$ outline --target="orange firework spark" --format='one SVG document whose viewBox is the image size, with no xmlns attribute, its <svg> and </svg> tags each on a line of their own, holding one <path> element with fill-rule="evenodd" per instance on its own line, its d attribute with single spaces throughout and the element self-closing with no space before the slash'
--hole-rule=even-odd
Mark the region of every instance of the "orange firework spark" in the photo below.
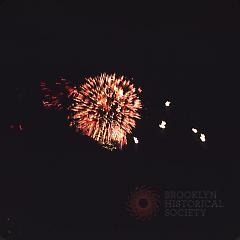
<svg viewBox="0 0 240 240">
<path fill-rule="evenodd" d="M 72 94 L 73 88 L 70 83 L 70 82 L 63 78 L 60 78 L 55 82 L 53 86 L 49 86 L 46 82 L 47 81 L 41 81 L 40 83 L 40 87 L 43 94 L 43 99 L 42 101 L 44 108 L 49 109 L 56 109 L 60 110 L 64 108 L 64 104 L 65 106 L 67 103 L 68 96 Z"/>
<path fill-rule="evenodd" d="M 127 207 L 128 212 L 138 220 L 142 220 L 142 221 L 146 220 L 150 220 L 152 217 L 156 215 L 159 210 L 160 201 L 159 200 L 159 196 L 156 191 L 152 190 L 150 187 L 142 186 L 138 186 L 135 190 L 135 191 L 131 193 L 128 200 Z"/>
<path fill-rule="evenodd" d="M 140 115 L 138 111 L 141 109 L 141 102 L 137 95 L 137 91 L 135 89 L 133 84 L 123 76 L 117 78 L 115 74 L 109 75 L 105 73 L 95 77 L 86 78 L 86 83 L 80 86 L 77 92 L 73 93 L 73 103 L 69 108 L 71 112 L 69 117 L 70 121 L 70 126 L 75 126 L 77 130 L 81 130 L 86 135 L 97 141 L 105 147 L 112 150 L 114 148 L 118 147 L 121 149 L 123 145 L 127 145 L 127 134 L 131 133 L 132 129 L 136 126 L 136 119 L 140 119 Z"/>
</svg>

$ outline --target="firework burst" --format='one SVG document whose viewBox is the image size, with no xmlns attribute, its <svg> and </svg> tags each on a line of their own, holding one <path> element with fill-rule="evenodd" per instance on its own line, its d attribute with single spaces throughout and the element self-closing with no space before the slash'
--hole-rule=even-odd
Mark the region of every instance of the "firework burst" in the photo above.
<svg viewBox="0 0 240 240">
<path fill-rule="evenodd" d="M 118 147 L 121 149 L 123 145 L 127 145 L 127 134 L 131 133 L 132 129 L 136 127 L 136 119 L 140 119 L 140 115 L 138 111 L 141 109 L 141 102 L 137 94 L 137 92 L 133 84 L 123 76 L 118 78 L 115 74 L 109 75 L 104 73 L 98 76 L 87 78 L 85 83 L 79 87 L 77 91 L 74 91 L 73 98 L 73 103 L 69 108 L 71 113 L 69 117 L 70 121 L 70 126 L 74 126 L 84 134 L 92 138 L 97 141 L 105 147 L 112 150 L 114 148 Z"/>
<path fill-rule="evenodd" d="M 63 78 L 60 78 L 51 86 L 44 81 L 41 81 L 40 84 L 41 91 L 43 95 L 43 98 L 42 103 L 44 108 L 49 109 L 55 109 L 62 110 L 63 108 L 68 106 L 69 102 L 68 100 L 70 95 L 72 94 L 74 88 L 72 86 L 70 82 Z"/>
<path fill-rule="evenodd" d="M 156 191 L 155 191 L 149 187 L 143 186 L 138 186 L 129 196 L 127 205 L 127 209 L 131 216 L 135 217 L 138 220 L 144 221 L 145 220 L 149 220 L 154 216 L 156 215 L 159 210 L 159 206 L 160 202 L 159 200 L 159 196 Z"/>
</svg>

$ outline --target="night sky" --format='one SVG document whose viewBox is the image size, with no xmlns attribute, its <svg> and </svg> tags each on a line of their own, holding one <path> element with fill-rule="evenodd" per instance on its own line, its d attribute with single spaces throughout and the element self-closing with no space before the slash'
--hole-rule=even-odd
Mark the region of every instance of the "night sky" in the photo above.
<svg viewBox="0 0 240 240">
<path fill-rule="evenodd" d="M 238 135 L 239 127 L 237 117 L 239 92 L 237 83 L 240 78 L 240 2 L 236 0 L 210 1 L 166 1 L 158 4 L 148 3 L 93 3 L 73 2 L 65 0 L 19 1 L 4 0 L 0 2 L 0 29 L 1 129 L 0 142 L 1 146 L 0 175 L 0 235 L 7 239 L 122 239 L 167 239 L 171 240 L 180 239 L 214 239 L 235 240 L 240 234 L 239 201 L 239 159 L 236 154 L 239 141 Z M 55 83 L 57 77 L 62 76 L 76 84 L 81 84 L 85 77 L 94 76 L 103 72 L 114 73 L 125 76 L 142 89 L 140 96 L 143 106 L 141 113 L 142 118 L 128 139 L 128 145 L 122 150 L 108 151 L 87 137 L 77 133 L 67 125 L 65 113 L 58 111 L 44 109 L 41 104 L 40 80 Z M 163 205 L 165 190 L 216 190 L 219 198 L 224 201 L 224 208 L 212 210 L 204 217 L 165 217 L 161 206 L 159 214 L 149 221 L 139 222 L 128 214 L 125 207 L 129 194 L 139 185 L 148 185 L 158 190 Z M 206 134 L 207 141 L 203 143 L 190 130 L 194 127 Z M 161 130 L 158 126 L 162 119 L 167 121 L 167 129 Z M 20 123 L 24 126 L 22 131 L 9 127 Z M 164 104 L 168 100 L 172 102 L 170 108 L 166 108 Z M 139 144 L 134 144 L 133 136 L 138 136 Z"/>
</svg>

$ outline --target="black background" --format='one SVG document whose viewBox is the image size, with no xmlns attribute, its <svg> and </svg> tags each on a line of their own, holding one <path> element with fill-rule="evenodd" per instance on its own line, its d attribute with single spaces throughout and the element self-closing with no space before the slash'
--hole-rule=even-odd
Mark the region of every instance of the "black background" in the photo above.
<svg viewBox="0 0 240 240">
<path fill-rule="evenodd" d="M 0 215 L 2 235 L 10 239 L 15 233 L 19 239 L 161 239 L 233 239 L 240 233 L 238 211 L 238 159 L 235 153 L 239 141 L 237 137 L 238 127 L 237 113 L 239 68 L 240 44 L 239 26 L 240 22 L 240 1 L 168 1 L 157 3 L 131 3 L 117 2 L 107 3 L 59 1 L 5 1 L 1 2 L 0 17 L 1 140 Z M 141 118 L 132 136 L 138 136 L 140 143 L 137 147 L 130 136 L 128 146 L 122 151 L 108 152 L 86 137 L 76 134 L 67 125 L 64 113 L 44 110 L 41 106 L 41 97 L 39 87 L 40 80 L 54 82 L 60 75 L 76 83 L 81 83 L 86 76 L 93 76 L 103 72 L 122 74 L 129 78 L 133 78 L 133 82 L 143 90 L 141 96 L 144 106 Z M 136 186 L 143 184 L 149 185 L 159 190 L 161 195 L 166 190 L 217 190 L 219 198 L 223 200 L 225 205 L 224 209 L 212 210 L 206 217 L 200 218 L 182 217 L 170 218 L 164 217 L 162 212 L 149 222 L 140 223 L 128 216 L 125 207 L 128 195 Z M 207 142 L 203 144 L 193 136 L 192 127 L 199 129 L 207 135 Z M 20 121 L 24 127 L 24 132 L 10 131 L 9 126 Z M 166 131 L 160 131 L 158 125 L 163 118 L 168 123 Z M 171 108 L 166 110 L 163 103 L 169 98 L 172 102 Z M 10 228 L 12 233 L 6 234 Z"/>
</svg>

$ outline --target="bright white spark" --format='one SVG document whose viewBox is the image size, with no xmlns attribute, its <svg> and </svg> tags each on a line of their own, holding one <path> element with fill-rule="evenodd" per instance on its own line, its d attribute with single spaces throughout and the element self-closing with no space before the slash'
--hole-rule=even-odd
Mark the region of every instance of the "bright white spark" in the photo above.
<svg viewBox="0 0 240 240">
<path fill-rule="evenodd" d="M 166 122 L 164 121 L 162 121 L 160 125 L 159 123 L 159 127 L 163 129 L 167 128 L 166 127 Z"/>
<path fill-rule="evenodd" d="M 200 140 L 203 142 L 207 141 L 206 140 L 206 138 L 204 134 L 202 132 L 200 135 Z"/>
<path fill-rule="evenodd" d="M 139 142 L 138 138 L 137 137 L 133 137 L 135 144 L 138 144 Z"/>
<path fill-rule="evenodd" d="M 193 128 L 192 127 L 192 131 L 195 133 L 199 132 L 198 131 L 197 129 Z"/>
<path fill-rule="evenodd" d="M 170 101 L 166 101 L 165 104 L 166 107 L 169 107 L 171 103 Z"/>
</svg>

